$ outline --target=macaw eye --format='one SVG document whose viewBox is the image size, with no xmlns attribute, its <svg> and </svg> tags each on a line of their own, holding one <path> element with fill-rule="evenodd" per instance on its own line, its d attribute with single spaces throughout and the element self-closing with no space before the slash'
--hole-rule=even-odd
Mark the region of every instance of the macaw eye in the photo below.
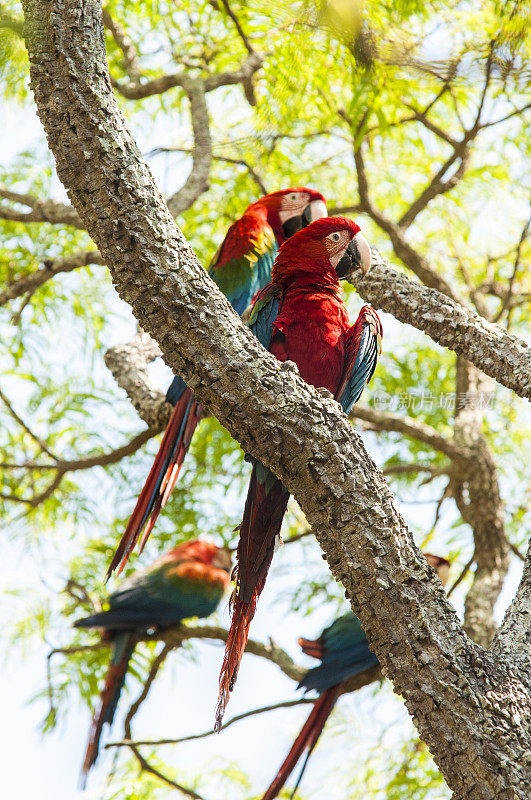
<svg viewBox="0 0 531 800">
<path fill-rule="evenodd" d="M 334 232 L 328 237 L 331 241 L 335 242 L 339 242 L 341 238 L 340 233 L 336 232 Z"/>
<path fill-rule="evenodd" d="M 289 197 L 290 200 L 295 201 L 298 199 L 296 193 L 291 193 Z"/>
</svg>

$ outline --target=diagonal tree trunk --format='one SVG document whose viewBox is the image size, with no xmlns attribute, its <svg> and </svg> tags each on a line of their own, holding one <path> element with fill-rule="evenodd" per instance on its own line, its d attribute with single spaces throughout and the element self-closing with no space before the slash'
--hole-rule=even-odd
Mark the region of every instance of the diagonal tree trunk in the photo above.
<svg viewBox="0 0 531 800">
<path fill-rule="evenodd" d="M 530 784 L 530 652 L 520 645 L 530 610 L 529 597 L 520 592 L 496 641 L 503 644 L 489 652 L 469 639 L 393 503 L 390 490 L 338 406 L 326 392 L 318 392 L 304 383 L 290 364 L 280 365 L 244 328 L 198 262 L 172 218 L 114 100 L 106 62 L 100 6 L 96 0 L 25 0 L 32 87 L 60 176 L 81 219 L 97 243 L 121 296 L 131 305 L 143 328 L 157 340 L 168 364 L 183 374 L 197 395 L 248 450 L 274 470 L 298 500 L 315 531 L 336 579 L 342 581 L 355 612 L 359 615 L 385 671 L 404 698 L 418 728 L 457 797 L 473 800 L 527 798 Z M 519 647 L 512 647 L 515 634 Z"/>
</svg>

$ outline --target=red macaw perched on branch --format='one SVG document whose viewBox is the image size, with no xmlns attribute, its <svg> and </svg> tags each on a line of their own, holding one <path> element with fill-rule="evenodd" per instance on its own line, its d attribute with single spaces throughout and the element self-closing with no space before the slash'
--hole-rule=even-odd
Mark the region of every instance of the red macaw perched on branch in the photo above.
<svg viewBox="0 0 531 800">
<path fill-rule="evenodd" d="M 279 247 L 285 240 L 314 220 L 327 215 L 325 199 L 320 193 L 305 187 L 295 187 L 268 194 L 249 206 L 241 218 L 230 227 L 209 268 L 209 274 L 240 316 L 248 306 L 254 296 L 270 279 L 273 262 Z M 161 510 L 168 500 L 191 442 L 196 427 L 202 416 L 202 409 L 181 377 L 175 376 L 165 398 L 175 407 L 152 467 L 109 568 L 107 578 L 119 564 L 122 571 L 144 527 L 148 523 L 141 542 L 141 552 Z"/>
<path fill-rule="evenodd" d="M 381 348 L 382 328 L 376 312 L 368 305 L 363 306 L 354 325 L 350 326 L 347 310 L 342 298 L 339 280 L 345 278 L 359 267 L 367 274 L 371 261 L 370 248 L 356 223 L 346 218 L 338 217 L 319 220 L 297 233 L 282 246 L 274 263 L 271 283 L 258 293 L 247 322 L 259 340 L 281 361 L 290 360 L 296 363 L 303 379 L 313 386 L 327 388 L 341 404 L 346 413 L 359 398 L 365 385 L 373 375 Z M 232 598 L 232 619 L 220 676 L 220 688 L 216 716 L 216 729 L 220 728 L 223 714 L 235 681 L 259 595 L 263 589 L 290 494 L 269 469 L 255 460 L 252 472 L 240 533 L 237 555 L 236 588 Z"/>
<path fill-rule="evenodd" d="M 319 738 L 339 696 L 348 689 L 344 682 L 380 663 L 370 649 L 369 644 L 360 622 L 353 612 L 348 612 L 335 620 L 331 625 L 324 629 L 316 640 L 299 639 L 298 642 L 305 654 L 321 660 L 320 665 L 308 671 L 296 688 L 304 687 L 306 692 L 316 690 L 320 693 L 311 712 L 275 778 L 261 800 L 275 800 L 306 748 L 307 754 L 291 796 L 293 798 L 300 783 L 310 756 Z M 447 559 L 427 553 L 424 553 L 428 562 L 436 571 L 444 586 L 447 580 L 450 563 Z"/>
<path fill-rule="evenodd" d="M 78 620 L 74 625 L 79 628 L 102 628 L 102 638 L 112 642 L 112 656 L 97 710 L 94 716 L 82 770 L 81 783 L 84 788 L 87 774 L 97 758 L 103 725 L 112 723 L 129 664 L 139 635 L 152 628 L 158 629 L 176 625 L 189 617 L 207 617 L 216 609 L 230 583 L 231 557 L 228 551 L 208 542 L 197 540 L 184 543 L 159 558 L 146 570 L 136 574 L 124 582 L 119 589 L 109 596 L 109 610 Z"/>
</svg>

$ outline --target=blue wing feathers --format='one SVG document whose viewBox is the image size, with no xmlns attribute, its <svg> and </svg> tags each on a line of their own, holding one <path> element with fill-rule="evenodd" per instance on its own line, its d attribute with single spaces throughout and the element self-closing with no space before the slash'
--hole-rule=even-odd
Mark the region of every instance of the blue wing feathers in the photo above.
<svg viewBox="0 0 531 800">
<path fill-rule="evenodd" d="M 186 384 L 184 380 L 179 376 L 175 375 L 167 391 L 166 396 L 166 401 L 170 403 L 175 406 L 181 397 L 186 388 Z"/>
<path fill-rule="evenodd" d="M 250 326 L 253 333 L 264 347 L 268 349 L 270 345 L 272 336 L 273 325 L 278 313 L 280 302 L 279 298 L 272 298 L 257 315 L 255 323 Z"/>
<path fill-rule="evenodd" d="M 359 347 L 352 364 L 347 367 L 346 378 L 340 395 L 338 399 L 346 414 L 359 399 L 365 386 L 371 379 L 376 367 L 378 356 L 378 342 L 369 324 L 365 324 L 361 335 Z"/>
<path fill-rule="evenodd" d="M 332 624 L 325 628 L 317 641 L 322 647 L 322 664 L 308 671 L 299 684 L 299 688 L 304 687 L 306 691 L 316 690 L 320 693 L 378 664 L 378 659 L 371 651 L 365 634 L 359 620 L 353 612 L 348 612 L 335 620 Z"/>
<path fill-rule="evenodd" d="M 269 350 L 271 342 L 274 324 L 277 317 L 282 300 L 282 291 L 280 287 L 271 284 L 264 288 L 255 300 L 250 312 L 248 320 L 248 325 L 250 329 L 264 347 Z"/>
<path fill-rule="evenodd" d="M 325 658 L 322 664 L 308 671 L 298 686 L 304 687 L 306 691 L 316 690 L 320 693 L 378 664 L 378 659 L 370 650 L 367 642 L 345 649 L 331 658 Z"/>
</svg>

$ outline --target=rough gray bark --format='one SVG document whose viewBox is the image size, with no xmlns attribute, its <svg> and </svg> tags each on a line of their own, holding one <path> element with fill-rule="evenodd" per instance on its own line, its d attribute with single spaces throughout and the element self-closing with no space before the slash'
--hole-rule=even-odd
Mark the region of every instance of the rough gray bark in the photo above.
<svg viewBox="0 0 531 800">
<path fill-rule="evenodd" d="M 392 314 L 401 321 L 413 325 L 427 333 L 433 340 L 463 356 L 488 375 L 523 397 L 531 398 L 531 347 L 520 338 L 510 335 L 501 326 L 485 321 L 472 310 L 436 290 L 410 280 L 404 275 L 390 268 L 373 248 L 373 265 L 368 277 L 355 276 L 351 281 L 362 297 L 376 307 Z"/>
<path fill-rule="evenodd" d="M 147 368 L 151 362 L 161 355 L 160 349 L 156 342 L 141 329 L 131 342 L 109 348 L 105 355 L 105 363 L 120 387 L 124 389 L 140 417 L 151 427 L 161 430 L 168 424 L 172 410 L 171 405 L 166 402 L 164 395 L 150 377 Z"/>
<path fill-rule="evenodd" d="M 444 436 L 431 426 L 420 420 L 391 412 L 384 412 L 357 403 L 350 412 L 351 419 L 359 419 L 370 423 L 372 429 L 380 431 L 394 431 L 426 443 L 439 452 L 443 453 L 460 465 L 467 464 L 471 453 L 465 445 L 461 445 L 453 439 Z"/>
<path fill-rule="evenodd" d="M 99 4 L 93 0 L 25 0 L 32 87 L 59 173 L 79 214 L 98 245 L 122 297 L 131 304 L 143 328 L 158 340 L 167 362 L 183 375 L 195 392 L 248 451 L 271 467 L 296 497 L 320 541 L 335 578 L 341 581 L 384 669 L 405 701 L 419 730 L 457 797 L 473 800 L 527 798 L 530 779 L 528 755 L 531 750 L 529 674 L 529 653 L 519 656 L 518 671 L 504 651 L 488 652 L 467 638 L 436 577 L 423 559 L 395 506 L 388 487 L 336 402 L 305 384 L 290 364 L 279 364 L 244 328 L 199 264 L 168 211 L 114 101 L 106 63 Z"/>
<path fill-rule="evenodd" d="M 463 518 L 473 529 L 476 568 L 472 585 L 467 595 L 465 603 L 465 630 L 476 642 L 488 647 L 496 628 L 493 615 L 495 603 L 502 589 L 509 565 L 509 546 L 505 531 L 503 511 L 495 463 L 486 438 L 482 432 L 483 418 L 482 410 L 474 403 L 468 403 L 463 398 L 492 393 L 494 388 L 493 381 L 464 359 L 458 357 L 457 364 L 456 393 L 456 408 L 454 430 L 454 438 L 457 444 L 470 450 L 470 456 L 467 466 L 454 472 L 451 483 L 453 495 Z"/>
<path fill-rule="evenodd" d="M 530 541 L 525 561 L 523 575 L 515 599 L 507 611 L 501 626 L 496 632 L 492 645 L 492 651 L 499 653 L 503 653 L 511 659 L 517 668 L 520 668 L 530 676 L 529 661 L 531 618 L 531 543 Z"/>
</svg>

